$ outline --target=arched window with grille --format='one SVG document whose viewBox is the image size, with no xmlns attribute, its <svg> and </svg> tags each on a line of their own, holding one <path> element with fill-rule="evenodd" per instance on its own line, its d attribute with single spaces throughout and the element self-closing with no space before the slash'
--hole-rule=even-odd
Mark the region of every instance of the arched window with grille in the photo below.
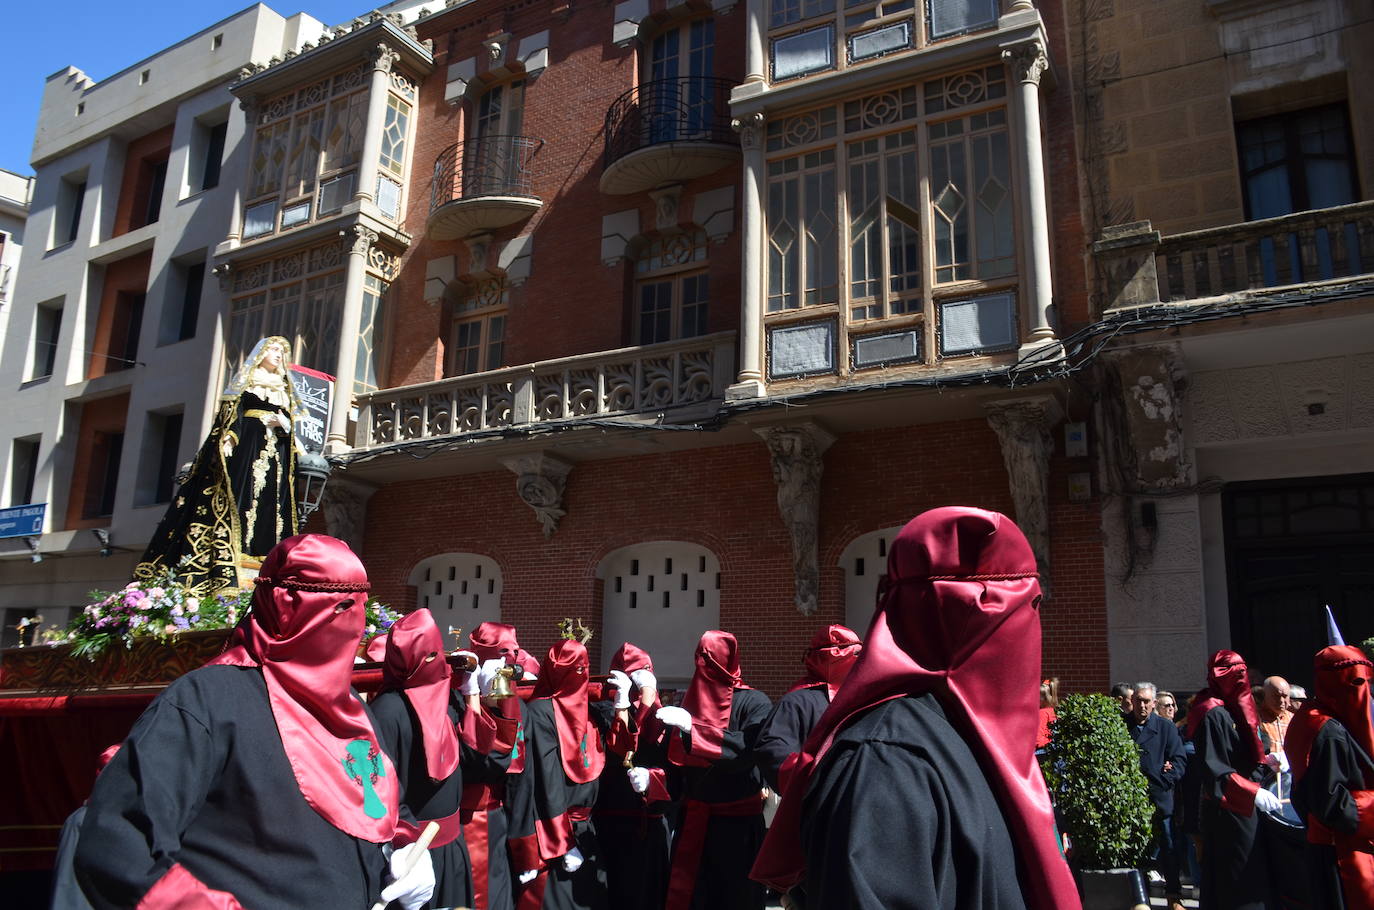
<svg viewBox="0 0 1374 910">
<path fill-rule="evenodd" d="M 869 532 L 856 538 L 843 551 L 839 563 L 845 577 L 845 624 L 863 637 L 876 611 L 876 601 L 879 579 L 886 571 L 888 548 L 902 528 L 900 525 Z"/>
<path fill-rule="evenodd" d="M 459 646 L 457 635 L 451 630 L 460 629 L 464 637 L 481 622 L 501 620 L 502 574 L 499 566 L 491 557 L 470 553 L 443 553 L 426 558 L 413 567 L 407 583 L 416 588 L 416 606 L 428 608 L 445 636 L 446 646 L 451 649 Z"/>
<path fill-rule="evenodd" d="M 659 682 L 663 688 L 684 688 L 694 672 L 694 649 L 702 633 L 720 627 L 720 562 L 710 550 L 697 544 L 678 541 L 652 541 L 621 548 L 606 556 L 597 567 L 597 577 L 604 581 L 602 666 L 605 670 L 616 650 L 627 640 L 651 653 Z"/>
</svg>

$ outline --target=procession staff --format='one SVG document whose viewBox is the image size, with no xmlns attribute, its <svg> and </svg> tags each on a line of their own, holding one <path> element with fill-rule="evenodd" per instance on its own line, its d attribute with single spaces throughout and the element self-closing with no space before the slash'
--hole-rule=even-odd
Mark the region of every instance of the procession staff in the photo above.
<svg viewBox="0 0 1374 910">
<path fill-rule="evenodd" d="M 1206 695 L 1196 700 L 1188 724 L 1196 755 L 1189 762 L 1189 776 L 1195 775 L 1201 798 L 1200 811 L 1202 890 L 1208 910 L 1261 910 L 1274 906 L 1275 892 L 1266 842 L 1256 810 L 1280 813 L 1282 803 L 1264 787 L 1274 778 L 1279 760 L 1267 761 L 1259 734 L 1259 720 L 1244 659 L 1232 650 L 1219 650 L 1209 659 Z"/>
<path fill-rule="evenodd" d="M 1050 802 L 1034 753 L 1038 719 L 1036 683 L 1040 676 L 1040 594 L 1035 558 L 1022 532 L 1004 515 L 979 509 L 951 506 L 926 512 L 909 522 L 892 543 L 878 608 L 859 659 L 802 750 L 752 876 L 782 891 L 803 887 L 805 907 L 1076 910 L 1080 903 L 1072 875 L 1059 850 Z"/>
<path fill-rule="evenodd" d="M 399 900 L 407 910 L 422 906 L 433 887 L 433 872 L 425 851 L 414 872 L 386 885 L 390 869 L 382 846 L 390 844 L 397 828 L 397 771 L 381 749 L 365 706 L 350 691 L 354 654 L 363 633 L 367 578 L 361 562 L 341 540 L 314 534 L 288 538 L 266 555 L 253 597 L 253 607 L 236 628 L 225 654 L 172 682 L 140 717 L 119 751 L 96 780 L 76 853 L 76 876 L 94 907 L 155 909 L 187 906 L 295 910 L 304 907 L 368 908 L 375 899 Z M 415 849 L 409 846 L 391 855 L 390 870 L 406 866 Z"/>
<path fill-rule="evenodd" d="M 649 653 L 627 641 L 611 659 L 608 687 L 613 698 L 592 703 L 592 717 L 605 737 L 609 754 L 601 778 L 593 817 L 599 842 L 609 846 L 602 850 L 610 907 L 620 910 L 660 910 L 667 888 L 671 839 L 669 822 L 675 790 L 680 790 L 680 776 L 667 760 L 663 726 L 652 715 L 661 705 Z"/>
<path fill-rule="evenodd" d="M 817 630 L 802 660 L 807 671 L 778 702 L 761 731 L 756 749 L 760 768 L 769 786 L 776 792 L 781 792 L 780 773 L 791 757 L 799 752 L 808 735 L 824 713 L 859 656 L 863 647 L 856 633 L 841 624 L 832 624 Z"/>
<path fill-rule="evenodd" d="M 552 647 L 540 667 L 540 680 L 533 699 L 525 707 L 526 764 L 523 773 L 508 782 L 508 808 L 511 819 L 509 847 L 513 866 L 520 872 L 517 905 L 521 910 L 600 910 L 606 906 L 604 876 L 599 868 L 597 839 L 590 819 L 605 758 L 601 736 L 588 717 L 589 660 L 584 644 L 564 638 Z"/>
<path fill-rule="evenodd" d="M 429 907 L 471 906 L 472 900 L 470 865 L 462 830 L 459 808 L 463 778 L 460 768 L 461 746 L 455 727 L 462 721 L 464 704 L 455 697 L 451 686 L 452 669 L 446 659 L 443 636 L 428 609 L 420 608 L 394 622 L 387 637 L 382 669 L 384 690 L 370 702 L 380 742 L 396 767 L 400 792 L 399 842 L 414 843 L 427 820 L 439 823 L 439 832 L 430 845 L 436 881 Z"/>
<path fill-rule="evenodd" d="M 763 778 L 756 765 L 755 745 L 772 706 L 766 695 L 743 684 L 736 638 L 729 633 L 715 630 L 704 633 L 696 650 L 696 669 L 681 707 L 661 707 L 654 716 L 666 726 L 676 728 L 668 732 L 668 756 L 673 764 L 683 769 L 684 795 L 680 826 L 675 836 L 667 909 L 762 910 L 765 890 L 747 877 L 764 834 L 762 811 Z"/>
<path fill-rule="evenodd" d="M 1374 725 L 1371 721 L 1371 687 L 1374 683 L 1374 666 L 1361 650 L 1352 646 L 1331 646 L 1317 653 L 1314 663 L 1314 698 L 1306 702 L 1289 724 L 1285 745 L 1294 778 L 1293 802 L 1307 823 L 1309 880 L 1313 888 L 1310 906 L 1339 910 L 1374 910 Z"/>
</svg>

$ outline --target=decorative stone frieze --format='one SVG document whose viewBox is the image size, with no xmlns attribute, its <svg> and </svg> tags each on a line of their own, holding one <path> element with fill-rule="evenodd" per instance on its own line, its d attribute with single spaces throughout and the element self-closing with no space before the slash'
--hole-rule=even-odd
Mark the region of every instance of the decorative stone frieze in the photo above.
<svg viewBox="0 0 1374 910">
<path fill-rule="evenodd" d="M 502 464 L 516 474 L 516 491 L 521 500 L 534 511 L 546 539 L 550 538 L 557 529 L 558 522 L 567 512 L 562 506 L 567 477 L 574 465 L 549 453 L 541 453 L 502 459 Z"/>
<path fill-rule="evenodd" d="M 984 408 L 988 422 L 998 437 L 1015 509 L 1015 519 L 1035 553 L 1041 576 L 1042 589 L 1048 590 L 1049 560 L 1048 474 L 1050 457 L 1053 451 L 1052 430 L 1062 419 L 1062 409 L 1052 396 L 1033 396 L 985 403 Z"/>
<path fill-rule="evenodd" d="M 836 437 L 816 422 L 805 423 L 769 427 L 756 430 L 768 446 L 780 514 L 792 540 L 796 608 L 804 615 L 812 615 L 819 607 L 818 527 L 821 479 L 824 465 L 823 456 Z"/>
</svg>

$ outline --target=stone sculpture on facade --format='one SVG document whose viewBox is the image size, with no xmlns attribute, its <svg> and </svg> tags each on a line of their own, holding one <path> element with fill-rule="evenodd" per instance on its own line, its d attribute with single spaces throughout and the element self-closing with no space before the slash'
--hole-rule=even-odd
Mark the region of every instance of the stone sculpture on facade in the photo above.
<svg viewBox="0 0 1374 910">
<path fill-rule="evenodd" d="M 780 514 L 792 538 L 796 605 L 801 614 L 810 615 L 817 611 L 819 596 L 818 524 L 823 456 L 836 437 L 816 423 L 808 422 L 803 424 L 771 427 L 757 430 L 769 449 Z"/>
</svg>

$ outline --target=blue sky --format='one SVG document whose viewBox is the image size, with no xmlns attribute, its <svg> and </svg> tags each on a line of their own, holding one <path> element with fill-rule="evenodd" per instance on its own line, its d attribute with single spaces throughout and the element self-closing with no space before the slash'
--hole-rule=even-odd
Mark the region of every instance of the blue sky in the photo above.
<svg viewBox="0 0 1374 910">
<path fill-rule="evenodd" d="M 98 82 L 252 4 L 246 0 L 140 0 L 136 4 L 75 0 L 50 8 L 32 2 L 26 11 L 16 4 L 5 18 L 16 31 L 6 35 L 4 52 L 0 58 L 0 168 L 31 175 L 29 161 L 45 77 L 71 64 Z M 375 7 L 366 0 L 270 0 L 265 4 L 285 16 L 303 11 L 328 24 L 338 24 Z"/>
</svg>

